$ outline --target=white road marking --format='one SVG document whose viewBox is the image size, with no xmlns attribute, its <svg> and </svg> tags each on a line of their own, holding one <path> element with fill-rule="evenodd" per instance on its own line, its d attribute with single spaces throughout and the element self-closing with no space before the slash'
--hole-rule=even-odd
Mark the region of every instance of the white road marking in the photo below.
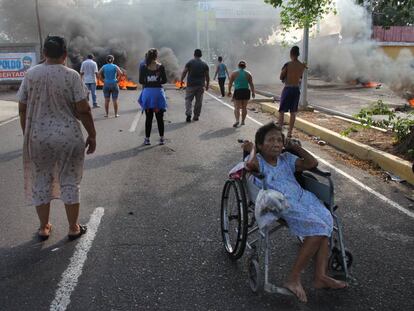
<svg viewBox="0 0 414 311">
<path fill-rule="evenodd" d="M 228 104 L 217 97 L 208 92 L 206 92 L 208 95 L 221 103 L 231 109 L 234 110 L 234 107 Z M 256 120 L 248 115 L 247 114 L 247 118 L 257 124 L 261 126 L 263 125 L 262 123 Z"/>
<path fill-rule="evenodd" d="M 138 111 L 134 118 L 134 119 L 129 129 L 129 132 L 135 132 L 136 129 L 141 117 L 143 113 L 140 111 Z"/>
<path fill-rule="evenodd" d="M 9 123 L 14 121 L 20 118 L 18 117 L 20 116 L 15 116 L 17 117 L 13 117 L 13 118 L 3 122 L 0 122 L 0 126 L 2 126 Z"/>
<path fill-rule="evenodd" d="M 311 154 L 318 160 L 338 173 L 344 176 L 357 185 L 361 188 L 376 196 L 388 204 L 405 214 L 414 219 L 414 212 L 411 211 L 403 207 L 394 201 L 386 197 L 380 193 L 369 187 L 347 173 L 339 169 L 325 160 L 316 155 L 312 153 Z M 209 96 L 215 99 L 224 105 L 234 110 L 232 106 L 226 103 L 208 92 L 206 92 Z M 264 124 L 254 119 L 249 116 L 247 116 L 250 120 L 254 121 L 258 125 L 262 126 Z"/>
<path fill-rule="evenodd" d="M 76 246 L 75 251 L 71 259 L 68 267 L 63 273 L 56 292 L 55 297 L 50 306 L 50 311 L 64 311 L 70 303 L 70 297 L 77 284 L 79 278 L 82 273 L 83 266 L 87 258 L 87 255 L 91 247 L 100 223 L 101 219 L 104 214 L 104 208 L 98 207 L 93 212 L 87 225 L 87 231 L 85 235 L 81 237 Z"/>
</svg>

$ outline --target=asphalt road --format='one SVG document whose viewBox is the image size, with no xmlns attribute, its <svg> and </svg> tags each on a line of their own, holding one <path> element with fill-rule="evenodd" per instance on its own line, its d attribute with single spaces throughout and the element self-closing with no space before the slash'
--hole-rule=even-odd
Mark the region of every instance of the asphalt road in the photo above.
<svg viewBox="0 0 414 311">
<path fill-rule="evenodd" d="M 62 204 L 57 201 L 52 204 L 53 233 L 48 241 L 39 244 L 35 236 L 38 223 L 34 208 L 25 201 L 23 193 L 22 158 L 22 137 L 17 120 L 0 126 L 0 197 L 0 310 L 60 310 L 51 308 L 52 301 L 62 296 L 62 278 L 76 279 L 74 274 L 65 274 L 69 266 L 75 264 L 79 277 L 73 287 L 63 284 L 63 294 L 70 298 L 66 310 L 414 310 L 414 232 L 413 219 L 332 169 L 335 186 L 335 197 L 344 226 L 347 247 L 352 251 L 354 259 L 352 273 L 356 281 L 349 289 L 341 291 L 311 290 L 312 267 L 306 270 L 303 277 L 309 300 L 305 306 L 288 297 L 265 294 L 253 295 L 248 285 L 245 257 L 235 264 L 227 258 L 221 242 L 219 216 L 221 192 L 228 171 L 241 157 L 237 138 L 253 138 L 258 125 L 248 119 L 246 126 L 236 129 L 232 128 L 233 112 L 214 98 L 206 96 L 200 121 L 186 124 L 184 113 L 184 95 L 182 91 L 168 90 L 169 110 L 165 117 L 167 142 L 165 146 L 142 146 L 144 117 L 139 120 L 136 132 L 129 131 L 137 112 L 136 91 L 124 91 L 120 94 L 121 117 L 105 119 L 103 108 L 93 110 L 98 135 L 96 153 L 87 157 L 82 185 L 80 222 L 86 223 L 99 206 L 104 212 L 91 245 L 82 256 L 88 255 L 81 270 L 76 264 L 82 239 L 69 243 L 66 238 L 67 224 Z M 384 196 L 408 209 L 409 202 L 398 187 L 360 170 L 338 162 L 317 145 L 304 143 L 305 147 Z M 281 284 L 298 251 L 296 239 L 285 229 L 278 232 L 272 239 L 271 281 L 276 284 Z M 252 117 L 263 123 L 269 120 L 270 116 L 252 113 Z M 158 138 L 155 121 L 151 141 L 156 142 Z"/>
</svg>

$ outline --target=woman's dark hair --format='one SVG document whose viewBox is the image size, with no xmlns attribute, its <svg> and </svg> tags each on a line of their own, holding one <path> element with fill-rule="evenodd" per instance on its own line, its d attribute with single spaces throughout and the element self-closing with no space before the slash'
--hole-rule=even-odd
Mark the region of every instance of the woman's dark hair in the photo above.
<svg viewBox="0 0 414 311">
<path fill-rule="evenodd" d="M 293 46 L 290 51 L 290 55 L 297 57 L 299 57 L 300 53 L 299 52 L 299 47 L 297 46 Z"/>
<path fill-rule="evenodd" d="M 265 139 L 266 134 L 273 130 L 278 131 L 281 133 L 284 142 L 284 137 L 282 129 L 279 125 L 274 123 L 275 122 L 271 122 L 269 123 L 264 125 L 258 129 L 255 135 L 255 143 L 256 149 L 258 153 L 260 152 L 260 148 L 258 146 L 263 144 Z"/>
<path fill-rule="evenodd" d="M 59 36 L 47 36 L 44 42 L 43 49 L 43 54 L 47 57 L 57 59 L 64 55 L 67 51 L 67 48 L 66 41 L 63 37 Z"/>
<path fill-rule="evenodd" d="M 242 69 L 246 68 L 247 64 L 246 66 L 246 61 L 242 60 L 240 60 L 238 64 L 238 67 Z"/>
<path fill-rule="evenodd" d="M 113 63 L 114 60 L 114 56 L 112 55 L 108 55 L 106 58 L 107 62 L 109 63 Z"/>
<path fill-rule="evenodd" d="M 218 59 L 219 62 L 222 62 L 223 59 L 222 56 L 219 56 Z"/>
<path fill-rule="evenodd" d="M 158 52 L 157 49 L 153 48 L 151 48 L 146 54 L 145 61 L 147 66 L 151 64 L 152 61 L 156 60 L 158 56 Z"/>
</svg>

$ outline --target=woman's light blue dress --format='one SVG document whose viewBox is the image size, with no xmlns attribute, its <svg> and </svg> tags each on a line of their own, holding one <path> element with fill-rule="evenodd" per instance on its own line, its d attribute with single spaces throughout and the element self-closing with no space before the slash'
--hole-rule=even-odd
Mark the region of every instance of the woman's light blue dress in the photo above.
<svg viewBox="0 0 414 311">
<path fill-rule="evenodd" d="M 329 210 L 323 204 L 314 194 L 303 189 L 297 181 L 294 175 L 295 169 L 295 163 L 298 157 L 288 152 L 284 152 L 279 156 L 276 167 L 266 162 L 260 154 L 257 155 L 260 167 L 260 171 L 265 174 L 268 189 L 273 189 L 282 193 L 288 201 L 290 206 L 281 216 L 287 223 L 290 230 L 294 235 L 303 237 L 310 236 L 325 236 L 330 237 L 333 229 L 333 220 Z M 257 186 L 262 187 L 262 181 L 255 177 L 254 182 Z"/>
</svg>

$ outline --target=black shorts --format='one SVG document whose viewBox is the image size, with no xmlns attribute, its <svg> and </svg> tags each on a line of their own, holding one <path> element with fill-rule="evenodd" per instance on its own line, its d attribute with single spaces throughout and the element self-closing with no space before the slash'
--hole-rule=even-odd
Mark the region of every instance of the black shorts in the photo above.
<svg viewBox="0 0 414 311">
<path fill-rule="evenodd" d="M 233 98 L 235 100 L 249 100 L 251 95 L 250 89 L 237 89 L 234 91 Z"/>
</svg>

